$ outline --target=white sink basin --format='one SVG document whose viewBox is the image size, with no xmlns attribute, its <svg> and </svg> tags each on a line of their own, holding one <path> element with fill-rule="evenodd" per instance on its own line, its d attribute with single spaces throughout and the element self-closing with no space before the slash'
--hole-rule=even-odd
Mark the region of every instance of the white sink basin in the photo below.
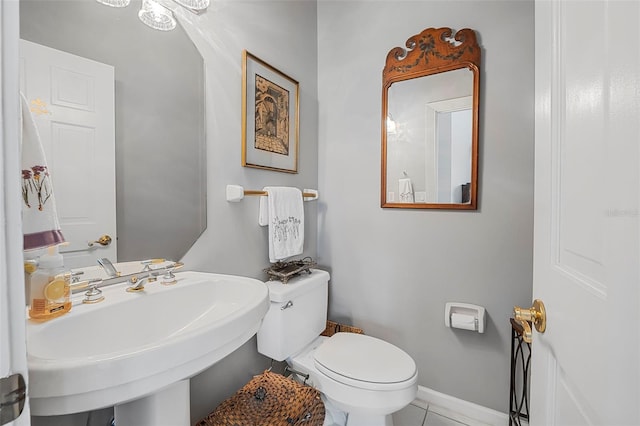
<svg viewBox="0 0 640 426">
<path fill-rule="evenodd" d="M 27 346 L 29 370 L 31 412 L 35 415 L 59 415 L 118 405 L 149 396 L 170 385 L 193 376 L 228 355 L 247 341 L 256 333 L 269 306 L 268 291 L 264 283 L 251 278 L 196 272 L 178 272 L 176 285 L 164 286 L 160 280 L 145 285 L 145 290 L 138 293 L 125 292 L 126 283 L 102 287 L 105 301 L 95 304 L 75 304 L 68 314 L 44 323 L 29 320 L 27 326 Z"/>
</svg>

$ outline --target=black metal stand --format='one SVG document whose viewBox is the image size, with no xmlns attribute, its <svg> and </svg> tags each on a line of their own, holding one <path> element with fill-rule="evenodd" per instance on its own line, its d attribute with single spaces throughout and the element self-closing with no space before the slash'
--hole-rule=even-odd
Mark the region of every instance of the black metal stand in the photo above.
<svg viewBox="0 0 640 426">
<path fill-rule="evenodd" d="M 511 366 L 509 426 L 522 426 L 522 419 L 529 421 L 529 382 L 530 374 L 531 346 L 522 339 L 523 329 L 513 318 L 510 319 L 512 330 L 511 353 Z"/>
</svg>

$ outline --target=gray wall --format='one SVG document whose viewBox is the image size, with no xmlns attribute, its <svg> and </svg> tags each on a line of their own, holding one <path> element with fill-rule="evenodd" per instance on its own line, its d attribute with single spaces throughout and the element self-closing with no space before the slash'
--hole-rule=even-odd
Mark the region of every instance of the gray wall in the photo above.
<svg viewBox="0 0 640 426">
<path fill-rule="evenodd" d="M 238 203 L 228 203 L 225 199 L 226 184 L 239 184 L 248 189 L 258 189 L 270 185 L 283 185 L 304 188 L 318 188 L 318 142 L 316 11 L 316 1 L 269 1 L 217 0 L 212 2 L 208 12 L 200 17 L 184 14 L 184 26 L 203 56 L 206 65 L 207 101 L 208 228 L 183 260 L 188 268 L 206 271 L 245 275 L 261 279 L 267 278 L 261 270 L 269 265 L 267 229 L 258 225 L 258 197 L 248 197 Z M 292 174 L 241 167 L 241 63 L 243 48 L 300 83 L 300 146 L 298 174 Z M 218 403 L 244 385 L 254 375 L 269 367 L 269 360 L 256 352 L 255 337 L 223 361 L 191 380 L 191 414 L 194 421 L 210 412 Z M 305 256 L 317 257 L 317 202 L 306 202 L 305 207 Z"/>
<path fill-rule="evenodd" d="M 133 0 L 130 6 L 122 9 L 104 6 L 94 1 L 62 0 L 20 0 L 21 38 L 110 65 L 115 67 L 116 174 L 118 253 L 118 261 L 158 258 L 178 259 L 184 255 L 206 226 L 205 148 L 204 73 L 203 60 L 185 32 L 180 27 L 170 32 L 155 31 L 142 24 L 136 16 L 142 0 Z"/>
<path fill-rule="evenodd" d="M 383 338 L 405 349 L 418 363 L 420 385 L 503 412 L 508 412 L 510 321 L 513 304 L 531 304 L 532 254 L 534 104 L 534 18 L 532 1 L 318 1 L 319 189 L 322 196 L 319 215 L 319 261 L 333 273 L 330 289 L 330 317 L 363 327 L 367 334 Z M 388 51 L 427 27 L 475 28 L 483 49 L 481 82 L 479 210 L 474 212 L 380 209 L 380 131 L 382 71 Z M 485 305 L 489 316 L 486 334 L 444 328 L 444 304 L 449 300 Z"/>
</svg>

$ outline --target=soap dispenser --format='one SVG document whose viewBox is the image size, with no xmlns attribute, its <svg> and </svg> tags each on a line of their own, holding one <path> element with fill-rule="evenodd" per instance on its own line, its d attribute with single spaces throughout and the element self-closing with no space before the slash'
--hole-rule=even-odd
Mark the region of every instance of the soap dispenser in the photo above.
<svg viewBox="0 0 640 426">
<path fill-rule="evenodd" d="M 52 246 L 47 249 L 47 253 L 39 257 L 37 270 L 31 275 L 31 280 L 29 312 L 30 318 L 40 320 L 52 319 L 66 313 L 71 309 L 70 292 L 70 274 L 66 273 L 63 262 L 63 256 L 58 251 L 58 246 Z"/>
</svg>

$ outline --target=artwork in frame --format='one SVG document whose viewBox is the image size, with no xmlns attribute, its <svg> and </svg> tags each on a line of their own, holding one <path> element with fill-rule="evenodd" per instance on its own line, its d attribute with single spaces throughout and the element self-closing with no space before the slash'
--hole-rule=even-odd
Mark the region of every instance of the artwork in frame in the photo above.
<svg viewBox="0 0 640 426">
<path fill-rule="evenodd" d="M 290 173 L 298 173 L 299 105 L 299 83 L 293 79 L 245 50 L 243 54 L 242 119 L 242 166 L 252 167 Z"/>
</svg>

